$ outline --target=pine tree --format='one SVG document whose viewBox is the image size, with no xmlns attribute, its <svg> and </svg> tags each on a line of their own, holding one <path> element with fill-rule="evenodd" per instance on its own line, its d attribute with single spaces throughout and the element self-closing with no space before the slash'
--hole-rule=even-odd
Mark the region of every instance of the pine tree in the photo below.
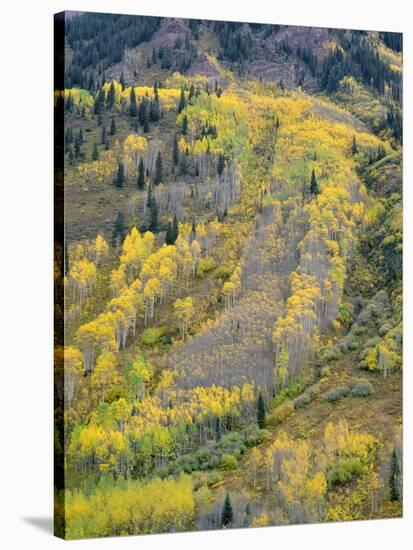
<svg viewBox="0 0 413 550">
<path fill-rule="evenodd" d="M 396 501 L 400 500 L 399 490 L 397 485 L 399 474 L 399 468 L 396 451 L 397 450 L 393 449 L 390 462 L 389 486 L 389 497 L 390 501 Z"/>
<path fill-rule="evenodd" d="M 186 152 L 182 155 L 181 162 L 180 171 L 181 175 L 186 175 L 188 170 L 188 156 Z"/>
<path fill-rule="evenodd" d="M 163 180 L 163 173 L 162 156 L 160 151 L 159 151 L 156 159 L 155 168 L 154 185 L 159 185 Z"/>
<path fill-rule="evenodd" d="M 171 221 L 168 221 L 167 229 L 165 239 L 165 243 L 168 245 L 172 245 L 174 244 L 173 235 L 173 230 Z"/>
<path fill-rule="evenodd" d="M 176 134 L 175 133 L 173 144 L 173 165 L 177 165 L 179 162 L 179 152 L 178 139 Z"/>
<path fill-rule="evenodd" d="M 118 170 L 116 178 L 116 187 L 121 188 L 124 186 L 125 179 L 124 166 L 122 162 L 119 162 L 118 165 Z"/>
<path fill-rule="evenodd" d="M 107 133 L 105 124 L 102 128 L 101 141 L 102 144 L 105 144 L 107 139 Z"/>
<path fill-rule="evenodd" d="M 258 396 L 257 405 L 257 422 L 260 429 L 263 429 L 265 423 L 266 413 L 265 402 L 261 391 L 260 391 Z"/>
<path fill-rule="evenodd" d="M 188 101 L 192 101 L 190 100 L 194 97 L 195 93 L 195 89 L 193 84 L 191 84 L 188 97 Z"/>
<path fill-rule="evenodd" d="M 122 70 L 120 77 L 120 83 L 122 91 L 126 90 L 125 89 L 125 85 L 124 74 Z"/>
<path fill-rule="evenodd" d="M 318 183 L 316 179 L 315 172 L 314 168 L 312 171 L 310 185 L 310 192 L 312 195 L 316 195 L 319 194 L 319 188 Z"/>
<path fill-rule="evenodd" d="M 192 222 L 190 237 L 190 240 L 191 242 L 196 239 L 196 230 L 195 219 L 193 219 Z"/>
<path fill-rule="evenodd" d="M 137 185 L 138 189 L 143 190 L 145 186 L 145 173 L 144 166 L 142 158 L 141 158 L 139 162 L 138 169 L 138 174 Z"/>
<path fill-rule="evenodd" d="M 186 105 L 185 96 L 184 90 L 182 88 L 180 98 L 178 105 L 178 113 L 182 112 Z"/>
<path fill-rule="evenodd" d="M 179 235 L 179 226 L 176 214 L 175 214 L 173 219 L 172 232 L 172 238 L 174 244 Z"/>
<path fill-rule="evenodd" d="M 222 175 L 223 172 L 225 167 L 225 160 L 223 155 L 221 153 L 218 158 L 218 163 L 217 170 L 219 175 Z"/>
<path fill-rule="evenodd" d="M 139 105 L 138 119 L 141 125 L 143 126 L 145 121 L 148 117 L 148 105 L 147 98 L 143 96 L 142 100 Z"/>
<path fill-rule="evenodd" d="M 351 148 L 352 155 L 354 155 L 358 152 L 358 148 L 356 138 L 357 137 L 353 136 Z"/>
<path fill-rule="evenodd" d="M 136 117 L 137 115 L 137 106 L 136 95 L 134 87 L 132 85 L 130 96 L 130 116 L 132 117 Z"/>
<path fill-rule="evenodd" d="M 92 153 L 92 159 L 93 161 L 97 161 L 99 158 L 99 152 L 98 147 L 96 143 L 94 143 L 94 147 Z"/>
<path fill-rule="evenodd" d="M 110 135 L 112 135 L 112 136 L 116 134 L 116 125 L 115 118 L 112 118 L 111 122 L 110 131 Z"/>
<path fill-rule="evenodd" d="M 123 241 L 126 235 L 127 231 L 125 225 L 125 221 L 124 216 L 122 212 L 118 211 L 117 217 L 114 224 L 112 235 L 112 246 L 119 246 Z"/>
<path fill-rule="evenodd" d="M 107 104 L 109 108 L 113 108 L 113 107 L 115 103 L 115 90 L 114 83 L 112 80 L 107 98 Z"/>
<path fill-rule="evenodd" d="M 225 499 L 221 517 L 221 527 L 226 527 L 230 525 L 233 521 L 233 510 L 232 505 L 229 494 L 228 492 Z"/>
<path fill-rule="evenodd" d="M 148 198 L 147 200 L 149 209 L 150 219 L 149 226 L 149 230 L 154 233 L 158 232 L 159 228 L 158 215 L 158 209 L 157 204 L 152 192 L 152 187 L 150 184 L 148 191 Z"/>
<path fill-rule="evenodd" d="M 188 120 L 187 115 L 184 115 L 182 122 L 182 134 L 185 135 L 187 134 L 188 128 Z"/>
<path fill-rule="evenodd" d="M 99 89 L 94 101 L 94 114 L 97 115 L 101 112 L 104 102 L 104 94 L 102 89 Z"/>
<path fill-rule="evenodd" d="M 150 106 L 149 115 L 149 119 L 154 122 L 158 121 L 160 118 L 159 100 L 156 95 L 155 98 L 151 101 Z"/>
<path fill-rule="evenodd" d="M 149 118 L 147 114 L 146 115 L 144 119 L 143 125 L 143 129 L 144 133 L 148 133 L 150 129 L 149 124 Z"/>
</svg>

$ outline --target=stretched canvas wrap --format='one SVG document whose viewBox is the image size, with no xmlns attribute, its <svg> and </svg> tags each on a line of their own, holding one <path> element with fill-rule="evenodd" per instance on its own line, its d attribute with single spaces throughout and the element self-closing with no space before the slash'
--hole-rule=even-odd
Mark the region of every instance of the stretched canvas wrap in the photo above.
<svg viewBox="0 0 413 550">
<path fill-rule="evenodd" d="M 56 14 L 55 18 L 55 534 L 68 539 L 399 517 L 402 511 L 402 35 L 398 33 L 75 12 Z"/>
</svg>

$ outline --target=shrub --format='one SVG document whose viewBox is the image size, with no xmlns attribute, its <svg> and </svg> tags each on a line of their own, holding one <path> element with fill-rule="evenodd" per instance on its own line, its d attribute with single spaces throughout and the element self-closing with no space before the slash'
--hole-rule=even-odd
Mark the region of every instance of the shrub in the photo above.
<svg viewBox="0 0 413 550">
<path fill-rule="evenodd" d="M 279 406 L 287 400 L 295 397 L 301 394 L 305 388 L 305 383 L 303 380 L 299 379 L 281 390 L 271 401 L 270 406 L 272 408 Z"/>
<path fill-rule="evenodd" d="M 205 258 L 200 258 L 198 262 L 196 274 L 199 278 L 203 276 L 205 272 L 208 272 L 212 270 L 216 267 L 216 263 L 214 259 L 210 256 L 206 256 Z"/>
<path fill-rule="evenodd" d="M 286 402 L 274 409 L 271 414 L 267 417 L 267 421 L 270 425 L 273 424 L 277 424 L 281 422 L 289 416 L 294 413 L 294 405 L 292 401 L 286 401 Z"/>
<path fill-rule="evenodd" d="M 338 347 L 334 346 L 330 348 L 326 350 L 325 350 L 322 356 L 322 361 L 325 362 L 334 361 L 339 359 L 342 355 Z"/>
<path fill-rule="evenodd" d="M 222 473 L 216 470 L 213 470 L 208 476 L 207 484 L 210 486 L 214 485 L 218 483 L 224 479 Z"/>
<path fill-rule="evenodd" d="M 143 331 L 141 338 L 141 344 L 149 346 L 153 346 L 159 343 L 164 334 L 163 329 L 159 328 L 148 328 Z"/>
<path fill-rule="evenodd" d="M 350 392 L 350 387 L 348 386 L 339 386 L 341 387 L 334 388 L 330 390 L 323 394 L 323 400 L 333 403 L 334 402 L 336 402 L 344 397 L 346 397 Z"/>
<path fill-rule="evenodd" d="M 228 265 L 224 264 L 225 265 L 220 265 L 215 271 L 213 276 L 217 279 L 221 279 L 225 280 L 229 278 L 232 274 L 234 269 L 232 265 Z"/>
<path fill-rule="evenodd" d="M 350 482 L 354 478 L 360 477 L 365 473 L 365 468 L 358 459 L 354 458 L 350 458 L 345 460 L 340 463 L 335 467 L 327 474 L 327 480 L 330 485 L 341 485 Z"/>
<path fill-rule="evenodd" d="M 309 387 L 308 387 L 305 393 L 309 396 L 311 400 L 315 399 L 315 397 L 319 394 L 320 390 L 320 388 L 319 384 L 315 384 Z"/>
<path fill-rule="evenodd" d="M 221 458 L 219 465 L 222 470 L 228 471 L 236 469 L 238 467 L 238 463 L 237 459 L 234 455 L 230 454 L 224 454 Z"/>
<path fill-rule="evenodd" d="M 294 402 L 294 406 L 296 410 L 301 408 L 307 405 L 311 402 L 311 398 L 310 397 L 307 393 L 303 393 L 302 395 L 296 398 Z"/>
<path fill-rule="evenodd" d="M 380 327 L 378 331 L 380 336 L 383 336 L 387 334 L 393 328 L 391 324 L 389 323 L 385 323 Z"/>
<path fill-rule="evenodd" d="M 373 387 L 371 383 L 367 380 L 365 379 L 361 379 L 357 381 L 356 381 L 352 384 L 351 393 L 352 397 L 365 397 L 370 395 L 373 391 Z"/>
<path fill-rule="evenodd" d="M 321 369 L 320 374 L 321 378 L 325 378 L 329 376 L 331 373 L 331 367 L 327 366 L 325 366 Z"/>
</svg>

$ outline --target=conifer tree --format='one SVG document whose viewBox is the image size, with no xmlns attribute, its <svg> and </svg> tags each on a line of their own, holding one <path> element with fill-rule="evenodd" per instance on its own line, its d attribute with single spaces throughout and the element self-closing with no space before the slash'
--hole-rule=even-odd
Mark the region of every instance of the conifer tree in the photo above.
<svg viewBox="0 0 413 550">
<path fill-rule="evenodd" d="M 177 217 L 175 213 L 173 220 L 172 231 L 172 239 L 174 244 L 179 235 L 179 227 Z"/>
<path fill-rule="evenodd" d="M 126 235 L 127 231 L 125 224 L 124 214 L 121 212 L 119 210 L 114 224 L 112 235 L 112 246 L 119 246 L 123 241 Z"/>
<path fill-rule="evenodd" d="M 182 134 L 185 135 L 187 134 L 188 128 L 188 120 L 187 115 L 184 115 L 182 123 Z"/>
<path fill-rule="evenodd" d="M 112 81 L 110 86 L 109 91 L 107 98 L 107 104 L 109 108 L 113 108 L 113 107 L 115 103 L 115 91 L 114 82 Z"/>
<path fill-rule="evenodd" d="M 260 429 L 263 429 L 265 422 L 266 415 L 265 402 L 261 391 L 260 391 L 258 396 L 257 405 L 257 422 Z"/>
<path fill-rule="evenodd" d="M 318 183 L 316 179 L 315 172 L 314 168 L 312 171 L 310 185 L 310 192 L 312 195 L 316 195 L 319 194 L 319 188 Z"/>
<path fill-rule="evenodd" d="M 125 89 L 125 85 L 124 74 L 122 70 L 120 77 L 120 82 L 119 80 L 121 87 L 122 91 L 126 90 Z"/>
<path fill-rule="evenodd" d="M 173 229 L 171 221 L 168 221 L 167 229 L 165 239 L 165 243 L 168 245 L 172 245 L 174 244 L 173 235 Z"/>
<path fill-rule="evenodd" d="M 124 185 L 125 179 L 124 166 L 122 162 L 119 162 L 118 165 L 118 169 L 116 179 L 116 185 L 118 188 L 122 188 Z"/>
<path fill-rule="evenodd" d="M 92 153 L 92 159 L 93 161 L 97 161 L 99 158 L 99 152 L 98 147 L 96 143 L 94 143 L 94 147 Z"/>
<path fill-rule="evenodd" d="M 180 98 L 178 105 L 178 113 L 182 112 L 186 105 L 185 96 L 184 90 L 182 88 Z"/>
<path fill-rule="evenodd" d="M 102 127 L 101 142 L 104 145 L 106 143 L 107 139 L 107 134 L 106 127 L 105 125 Z"/>
<path fill-rule="evenodd" d="M 191 229 L 190 240 L 191 242 L 196 239 L 196 230 L 195 219 L 193 219 L 192 222 Z"/>
<path fill-rule="evenodd" d="M 158 121 L 160 118 L 159 100 L 156 95 L 155 98 L 151 101 L 150 106 L 149 115 L 149 119 L 154 122 Z"/>
<path fill-rule="evenodd" d="M 110 133 L 112 136 L 116 134 L 116 124 L 114 116 L 111 121 L 110 132 Z"/>
<path fill-rule="evenodd" d="M 223 155 L 221 153 L 218 158 L 218 163 L 217 170 L 219 175 L 222 175 L 223 172 L 225 167 L 225 160 Z"/>
<path fill-rule="evenodd" d="M 137 185 L 138 189 L 143 190 L 145 186 L 145 172 L 144 168 L 143 159 L 141 158 L 139 162 L 138 169 L 138 174 Z"/>
<path fill-rule="evenodd" d="M 397 450 L 393 449 L 390 462 L 389 485 L 389 497 L 390 501 L 396 501 L 400 500 L 399 490 L 397 485 L 399 474 L 399 468 L 396 451 Z"/>
<path fill-rule="evenodd" d="M 233 520 L 233 510 L 232 505 L 229 494 L 228 492 L 225 499 L 221 517 L 221 527 L 226 527 L 232 524 Z"/>
<path fill-rule="evenodd" d="M 130 96 L 130 116 L 132 117 L 136 117 L 137 115 L 137 106 L 136 95 L 134 87 L 132 85 Z"/>
<path fill-rule="evenodd" d="M 159 228 L 158 215 L 158 209 L 156 201 L 152 191 L 152 185 L 150 185 L 148 189 L 148 193 L 147 204 L 149 208 L 149 214 L 150 218 L 149 225 L 149 230 L 154 233 L 158 232 Z"/>
<path fill-rule="evenodd" d="M 173 144 L 173 164 L 176 165 L 179 163 L 179 152 L 178 139 L 176 134 L 175 133 Z"/>
<path fill-rule="evenodd" d="M 352 155 L 354 155 L 358 152 L 358 148 L 356 138 L 357 137 L 353 136 L 351 148 Z"/>
<path fill-rule="evenodd" d="M 156 159 L 155 168 L 154 185 L 159 185 L 163 180 L 163 171 L 162 156 L 160 151 L 159 151 Z"/>
</svg>

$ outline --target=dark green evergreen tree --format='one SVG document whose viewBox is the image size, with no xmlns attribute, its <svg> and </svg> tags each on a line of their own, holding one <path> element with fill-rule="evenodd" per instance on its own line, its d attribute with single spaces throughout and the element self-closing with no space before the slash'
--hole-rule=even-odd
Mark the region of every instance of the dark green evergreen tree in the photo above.
<svg viewBox="0 0 413 550">
<path fill-rule="evenodd" d="M 120 82 L 119 80 L 121 87 L 122 91 L 126 90 L 125 89 L 125 85 L 124 74 L 122 70 L 120 77 Z"/>
<path fill-rule="evenodd" d="M 185 114 L 182 121 L 182 134 L 185 135 L 187 134 L 188 128 L 188 119 L 186 114 Z"/>
<path fill-rule="evenodd" d="M 118 213 L 114 225 L 112 233 L 112 246 L 119 246 L 122 244 L 127 232 L 124 216 L 122 212 L 118 211 Z"/>
<path fill-rule="evenodd" d="M 96 143 L 94 143 L 94 145 L 92 153 L 92 159 L 93 161 L 97 161 L 99 158 L 99 151 L 98 147 Z"/>
<path fill-rule="evenodd" d="M 137 106 L 136 95 L 134 87 L 132 85 L 130 96 L 130 116 L 132 117 L 136 117 L 137 115 Z"/>
<path fill-rule="evenodd" d="M 160 150 L 157 155 L 155 166 L 155 170 L 154 183 L 155 185 L 159 185 L 163 180 L 163 169 L 162 156 Z"/>
<path fill-rule="evenodd" d="M 223 172 L 225 167 L 225 160 L 223 155 L 221 153 L 218 157 L 218 163 L 217 170 L 219 175 L 222 175 Z"/>
<path fill-rule="evenodd" d="M 151 184 L 148 189 L 148 195 L 147 202 L 149 209 L 149 214 L 150 218 L 149 223 L 149 230 L 155 233 L 159 231 L 158 211 L 158 207 L 154 195 L 153 197 L 152 186 Z"/>
<path fill-rule="evenodd" d="M 145 186 L 145 171 L 142 157 L 139 162 L 138 169 L 138 174 L 137 185 L 138 189 L 143 190 Z"/>
<path fill-rule="evenodd" d="M 233 510 L 231 500 L 229 494 L 227 492 L 223 507 L 221 517 L 221 527 L 226 527 L 231 525 L 233 521 Z"/>
<path fill-rule="evenodd" d="M 390 468 L 388 486 L 389 484 L 389 497 L 390 501 L 396 501 L 400 500 L 400 497 L 398 487 L 398 479 L 400 474 L 397 456 L 396 450 L 394 448 L 390 460 Z"/>
<path fill-rule="evenodd" d="M 357 137 L 353 136 L 351 148 L 352 155 L 354 155 L 358 152 L 358 148 L 356 138 Z"/>
<path fill-rule="evenodd" d="M 168 245 L 172 245 L 174 244 L 173 235 L 173 230 L 171 221 L 168 221 L 167 229 L 165 239 L 165 243 Z"/>
<path fill-rule="evenodd" d="M 111 120 L 110 133 L 112 136 L 116 134 L 116 124 L 114 116 Z"/>
<path fill-rule="evenodd" d="M 159 121 L 160 117 L 159 99 L 158 99 L 156 95 L 155 97 L 150 103 L 149 115 L 149 119 L 154 122 L 155 122 Z"/>
<path fill-rule="evenodd" d="M 264 429 L 263 428 L 265 424 L 266 412 L 265 402 L 261 390 L 258 395 L 257 406 L 257 422 L 260 429 Z"/>
<path fill-rule="evenodd" d="M 119 162 L 118 165 L 118 169 L 116 179 L 116 187 L 121 188 L 124 186 L 125 180 L 124 166 L 122 162 Z"/>
<path fill-rule="evenodd" d="M 172 238 L 174 244 L 179 235 L 179 226 L 176 214 L 175 214 L 173 219 L 172 232 Z"/>
<path fill-rule="evenodd" d="M 313 169 L 312 171 L 310 183 L 310 192 L 312 195 L 316 195 L 319 194 L 319 187 L 315 174 L 315 170 Z"/>
<path fill-rule="evenodd" d="M 107 133 L 105 124 L 102 128 L 101 141 L 102 144 L 105 144 L 107 140 Z"/>
<path fill-rule="evenodd" d="M 185 96 L 184 90 L 182 88 L 180 98 L 178 105 L 178 113 L 182 112 L 186 105 Z"/>
<path fill-rule="evenodd" d="M 115 91 L 114 82 L 112 81 L 110 86 L 109 91 L 107 98 L 107 104 L 108 108 L 113 108 L 113 107 L 115 103 Z"/>
<path fill-rule="evenodd" d="M 173 146 L 173 165 L 177 165 L 179 162 L 179 153 L 178 138 L 176 134 L 174 135 Z"/>
</svg>

